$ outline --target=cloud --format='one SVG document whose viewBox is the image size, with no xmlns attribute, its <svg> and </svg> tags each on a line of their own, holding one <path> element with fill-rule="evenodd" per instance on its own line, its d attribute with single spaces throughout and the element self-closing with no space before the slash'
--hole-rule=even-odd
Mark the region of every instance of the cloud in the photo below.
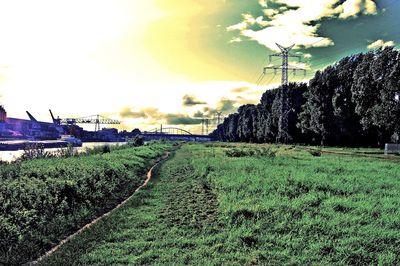
<svg viewBox="0 0 400 266">
<path fill-rule="evenodd" d="M 392 41 L 385 41 L 380 39 L 378 40 L 374 42 L 373 42 L 366 47 L 369 49 L 375 49 L 384 47 L 389 46 L 394 46 L 394 42 Z"/>
<path fill-rule="evenodd" d="M 357 17 L 360 13 L 366 14 L 364 15 L 376 14 L 377 12 L 377 8 L 375 3 L 371 0 L 346 0 L 342 5 L 337 8 L 341 12 L 338 18 L 345 19 L 353 17 Z"/>
<path fill-rule="evenodd" d="M 204 102 L 197 100 L 195 96 L 193 95 L 184 95 L 183 98 L 183 105 L 185 106 L 189 106 L 202 105 L 207 103 L 205 102 Z"/>
<path fill-rule="evenodd" d="M 163 119 L 164 116 L 163 113 L 160 112 L 158 108 L 150 107 L 145 107 L 147 108 L 142 108 L 141 111 L 145 113 L 147 118 L 149 118 L 153 120 L 158 120 Z"/>
<path fill-rule="evenodd" d="M 259 0 L 259 4 L 263 7 L 266 7 L 264 8 L 268 7 L 267 2 L 267 0 Z"/>
<path fill-rule="evenodd" d="M 135 111 L 133 107 L 123 107 L 119 113 L 120 118 L 131 119 L 139 119 L 141 118 L 146 119 L 159 120 L 164 118 L 164 115 L 156 108 L 151 107 L 143 108 L 137 111 Z"/>
<path fill-rule="evenodd" d="M 279 11 L 271 8 L 271 9 L 266 8 L 266 9 L 263 10 L 263 12 L 269 19 L 269 17 L 273 17 L 275 15 L 279 13 Z"/>
<path fill-rule="evenodd" d="M 246 29 L 248 25 L 247 24 L 246 22 L 240 22 L 240 23 L 233 25 L 232 25 L 228 27 L 227 28 L 228 31 L 241 30 L 242 30 Z"/>
<path fill-rule="evenodd" d="M 233 105 L 235 105 L 235 101 L 229 99 L 223 98 L 222 98 L 218 104 L 217 108 L 222 112 L 224 113 L 227 112 L 231 112 L 236 111 L 237 108 Z"/>
<path fill-rule="evenodd" d="M 181 114 L 167 114 L 165 115 L 166 121 L 166 123 L 170 125 L 197 125 L 202 123 L 202 120 L 198 118 L 194 118 L 187 116 L 189 115 Z"/>
<path fill-rule="evenodd" d="M 145 118 L 146 116 L 147 115 L 143 112 L 139 111 L 133 111 L 132 108 L 128 107 L 124 107 L 119 113 L 119 116 L 122 118 L 135 118 L 133 119 L 140 118 Z"/>
<path fill-rule="evenodd" d="M 204 115 L 201 111 L 197 111 L 193 116 L 193 117 L 198 118 L 202 118 Z"/>
<path fill-rule="evenodd" d="M 238 30 L 244 30 L 249 26 L 257 25 L 260 26 L 267 26 L 269 22 L 265 21 L 264 22 L 263 16 L 260 16 L 256 18 L 250 14 L 246 13 L 244 14 L 242 14 L 243 20 L 243 21 L 237 24 L 227 27 L 228 32 L 229 31 Z"/>
<path fill-rule="evenodd" d="M 265 15 L 270 20 L 266 21 L 263 16 L 255 18 L 250 14 L 243 14 L 243 20 L 237 24 L 227 27 L 227 31 L 239 31 L 241 36 L 244 36 L 274 51 L 279 51 L 276 42 L 284 46 L 288 46 L 295 44 L 295 48 L 324 47 L 334 45 L 334 43 L 329 37 L 318 36 L 319 22 L 324 18 L 331 18 L 346 19 L 355 17 L 361 14 L 371 15 L 377 13 L 377 8 L 375 2 L 371 0 L 292 0 L 260 0 L 259 3 Z M 255 29 L 253 26 L 259 26 Z"/>
<path fill-rule="evenodd" d="M 236 37 L 232 39 L 228 42 L 231 43 L 238 43 L 242 42 L 242 39 L 240 37 Z"/>
<path fill-rule="evenodd" d="M 242 105 L 251 104 L 255 104 L 259 102 L 259 99 L 248 99 L 241 96 L 237 96 L 236 98 L 237 102 L 241 104 Z"/>
<path fill-rule="evenodd" d="M 235 88 L 230 91 L 233 93 L 241 93 L 246 92 L 252 89 L 248 87 L 238 87 L 240 88 Z"/>
<path fill-rule="evenodd" d="M 222 114 L 226 114 L 236 112 L 237 108 L 236 106 L 237 102 L 237 101 L 231 99 L 225 98 L 221 98 L 215 107 L 205 107 L 203 110 L 203 116 L 206 117 L 212 117 L 216 115 L 217 113 L 221 112 Z"/>
<path fill-rule="evenodd" d="M 190 117 L 190 116 L 186 114 L 174 113 L 164 113 L 159 111 L 159 109 L 151 107 L 143 108 L 137 111 L 136 111 L 131 107 L 124 107 L 119 113 L 119 117 L 126 119 L 145 119 L 149 120 L 153 124 L 158 124 L 181 125 L 194 125 L 201 124 L 201 120 L 197 112 L 194 117 Z"/>
</svg>

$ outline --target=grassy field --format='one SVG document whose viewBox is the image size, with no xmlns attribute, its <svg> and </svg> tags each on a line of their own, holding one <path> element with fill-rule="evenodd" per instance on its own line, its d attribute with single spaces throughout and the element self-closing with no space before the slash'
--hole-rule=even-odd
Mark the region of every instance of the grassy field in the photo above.
<svg viewBox="0 0 400 266">
<path fill-rule="evenodd" d="M 146 189 L 140 192 L 125 206 L 64 246 L 61 250 L 43 261 L 40 265 L 140 265 L 151 264 L 182 265 L 186 264 L 225 265 L 365 265 L 369 264 L 400 265 L 400 169 L 398 161 L 327 154 L 317 157 L 302 149 L 286 146 L 230 144 L 187 144 L 177 151 L 174 157 L 165 163 L 158 172 L 157 176 Z"/>
<path fill-rule="evenodd" d="M 144 181 L 147 168 L 151 166 L 155 159 L 161 156 L 166 151 L 172 148 L 172 143 L 155 142 L 143 147 L 132 147 L 126 146 L 92 154 L 60 158 L 45 158 L 0 165 L 0 265 L 19 265 L 36 258 L 64 238 L 97 216 L 112 208 L 129 195 Z"/>
</svg>

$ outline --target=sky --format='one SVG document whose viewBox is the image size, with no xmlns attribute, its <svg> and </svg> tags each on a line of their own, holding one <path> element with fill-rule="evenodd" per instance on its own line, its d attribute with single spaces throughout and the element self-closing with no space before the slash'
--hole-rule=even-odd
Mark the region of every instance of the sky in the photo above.
<svg viewBox="0 0 400 266">
<path fill-rule="evenodd" d="M 275 43 L 285 46 L 295 45 L 291 54 L 302 56 L 301 63 L 295 59 L 289 63 L 296 67 L 307 69 L 306 76 L 302 72 L 290 73 L 290 81 L 309 81 L 317 70 L 321 69 L 345 56 L 400 43 L 399 0 L 145 0 L 13 0 L 0 0 L 0 104 L 4 105 L 10 117 L 27 118 L 25 111 L 29 110 L 39 121 L 50 121 L 49 108 L 59 117 L 81 117 L 98 114 L 121 120 L 122 124 L 115 127 L 130 130 L 136 128 L 150 130 L 160 125 L 178 127 L 200 134 L 202 117 L 214 118 L 216 111 L 226 115 L 236 111 L 240 105 L 249 103 L 257 104 L 263 92 L 279 85 L 281 79 L 280 74 L 268 71 L 260 83 L 264 66 L 278 65 L 282 62 L 276 56 L 270 63 L 269 55 L 280 52 Z"/>
</svg>

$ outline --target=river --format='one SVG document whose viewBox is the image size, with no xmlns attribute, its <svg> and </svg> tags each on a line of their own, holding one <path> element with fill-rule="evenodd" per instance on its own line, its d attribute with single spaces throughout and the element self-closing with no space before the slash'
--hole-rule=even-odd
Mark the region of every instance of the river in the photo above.
<svg viewBox="0 0 400 266">
<path fill-rule="evenodd" d="M 112 146 L 119 145 L 123 145 L 127 143 L 115 142 L 87 142 L 89 143 L 84 143 L 83 142 L 82 147 L 76 147 L 73 149 L 79 153 L 83 152 L 88 148 L 92 148 L 97 146 L 101 146 L 108 145 Z M 23 150 L 19 150 L 17 151 L 0 151 L 0 161 L 11 162 L 16 160 L 23 155 Z M 45 151 L 56 151 L 63 148 L 51 148 L 49 149 L 45 149 Z"/>
</svg>

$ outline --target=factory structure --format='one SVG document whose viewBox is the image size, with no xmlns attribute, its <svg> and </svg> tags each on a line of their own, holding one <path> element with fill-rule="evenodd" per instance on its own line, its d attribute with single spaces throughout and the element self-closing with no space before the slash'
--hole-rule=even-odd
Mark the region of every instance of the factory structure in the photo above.
<svg viewBox="0 0 400 266">
<path fill-rule="evenodd" d="M 14 118 L 7 117 L 7 113 L 4 107 L 0 105 L 0 140 L 17 140 L 21 139 L 40 140 L 55 140 L 59 138 L 62 133 L 62 128 L 56 127 L 53 123 L 39 122 L 32 116 L 30 120 Z M 29 112 L 27 116 L 31 116 Z"/>
<path fill-rule="evenodd" d="M 62 119 L 58 117 L 56 119 L 50 109 L 50 113 L 52 117 L 53 122 L 43 122 L 36 120 L 34 116 L 27 111 L 28 119 L 11 118 L 7 116 L 7 113 L 4 107 L 0 105 L 0 141 L 17 140 L 57 140 L 61 139 L 63 135 L 70 135 L 84 142 L 113 142 L 124 141 L 128 138 L 136 136 L 138 133 L 138 129 L 131 132 L 124 131 L 120 132 L 114 128 L 106 128 L 100 129 L 101 124 L 119 124 L 119 121 L 106 118 L 98 115 L 80 118 L 68 118 Z M 95 131 L 88 131 L 79 126 L 78 124 L 95 124 Z"/>
</svg>

